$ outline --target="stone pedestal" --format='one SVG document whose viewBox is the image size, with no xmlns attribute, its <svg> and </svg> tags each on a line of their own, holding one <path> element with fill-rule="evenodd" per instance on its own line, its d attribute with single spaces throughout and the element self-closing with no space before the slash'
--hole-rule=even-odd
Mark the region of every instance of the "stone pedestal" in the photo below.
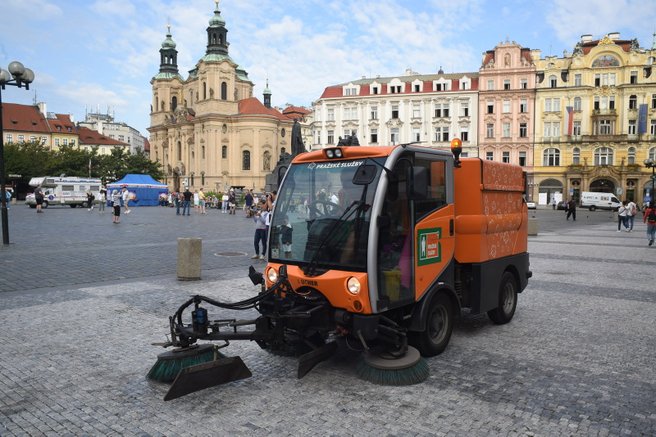
<svg viewBox="0 0 656 437">
<path fill-rule="evenodd" d="M 201 266 L 202 240 L 199 238 L 178 238 L 177 263 L 177 280 L 186 281 L 201 280 Z"/>
<path fill-rule="evenodd" d="M 538 219 L 534 217 L 529 217 L 528 220 L 528 235 L 530 236 L 534 236 L 538 235 L 539 227 Z"/>
</svg>

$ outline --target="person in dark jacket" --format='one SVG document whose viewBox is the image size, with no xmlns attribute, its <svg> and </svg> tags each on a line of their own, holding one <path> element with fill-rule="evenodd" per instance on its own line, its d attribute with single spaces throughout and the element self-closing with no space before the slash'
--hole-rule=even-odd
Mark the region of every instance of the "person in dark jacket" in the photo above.
<svg viewBox="0 0 656 437">
<path fill-rule="evenodd" d="M 575 220 L 576 222 L 576 203 L 574 199 L 570 199 L 567 204 L 567 211 L 566 220 L 569 220 L 569 217 L 572 216 L 574 222 Z"/>
</svg>

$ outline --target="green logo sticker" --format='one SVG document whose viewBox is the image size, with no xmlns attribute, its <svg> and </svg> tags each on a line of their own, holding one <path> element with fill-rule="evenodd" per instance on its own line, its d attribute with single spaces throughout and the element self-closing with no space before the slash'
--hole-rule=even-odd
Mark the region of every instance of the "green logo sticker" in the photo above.
<svg viewBox="0 0 656 437">
<path fill-rule="evenodd" d="M 418 230 L 417 255 L 418 265 L 421 266 L 429 264 L 441 262 L 441 236 L 442 232 L 441 228 L 433 228 L 429 229 Z"/>
</svg>

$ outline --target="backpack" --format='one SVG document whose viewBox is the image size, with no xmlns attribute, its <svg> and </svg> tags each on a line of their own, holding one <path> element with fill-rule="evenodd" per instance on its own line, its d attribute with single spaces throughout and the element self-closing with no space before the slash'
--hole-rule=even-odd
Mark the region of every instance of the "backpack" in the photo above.
<svg viewBox="0 0 656 437">
<path fill-rule="evenodd" d="M 648 213 L 647 221 L 650 223 L 656 223 L 656 208 L 652 207 L 649 210 L 649 215 Z"/>
</svg>

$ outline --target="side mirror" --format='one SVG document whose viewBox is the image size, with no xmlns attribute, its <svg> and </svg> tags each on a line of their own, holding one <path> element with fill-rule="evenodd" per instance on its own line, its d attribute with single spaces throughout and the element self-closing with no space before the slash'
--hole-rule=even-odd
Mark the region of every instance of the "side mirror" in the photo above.
<svg viewBox="0 0 656 437">
<path fill-rule="evenodd" d="M 352 182 L 355 185 L 369 185 L 375 178 L 377 173 L 376 166 L 372 165 L 362 164 L 357 169 L 353 177 Z"/>
</svg>

